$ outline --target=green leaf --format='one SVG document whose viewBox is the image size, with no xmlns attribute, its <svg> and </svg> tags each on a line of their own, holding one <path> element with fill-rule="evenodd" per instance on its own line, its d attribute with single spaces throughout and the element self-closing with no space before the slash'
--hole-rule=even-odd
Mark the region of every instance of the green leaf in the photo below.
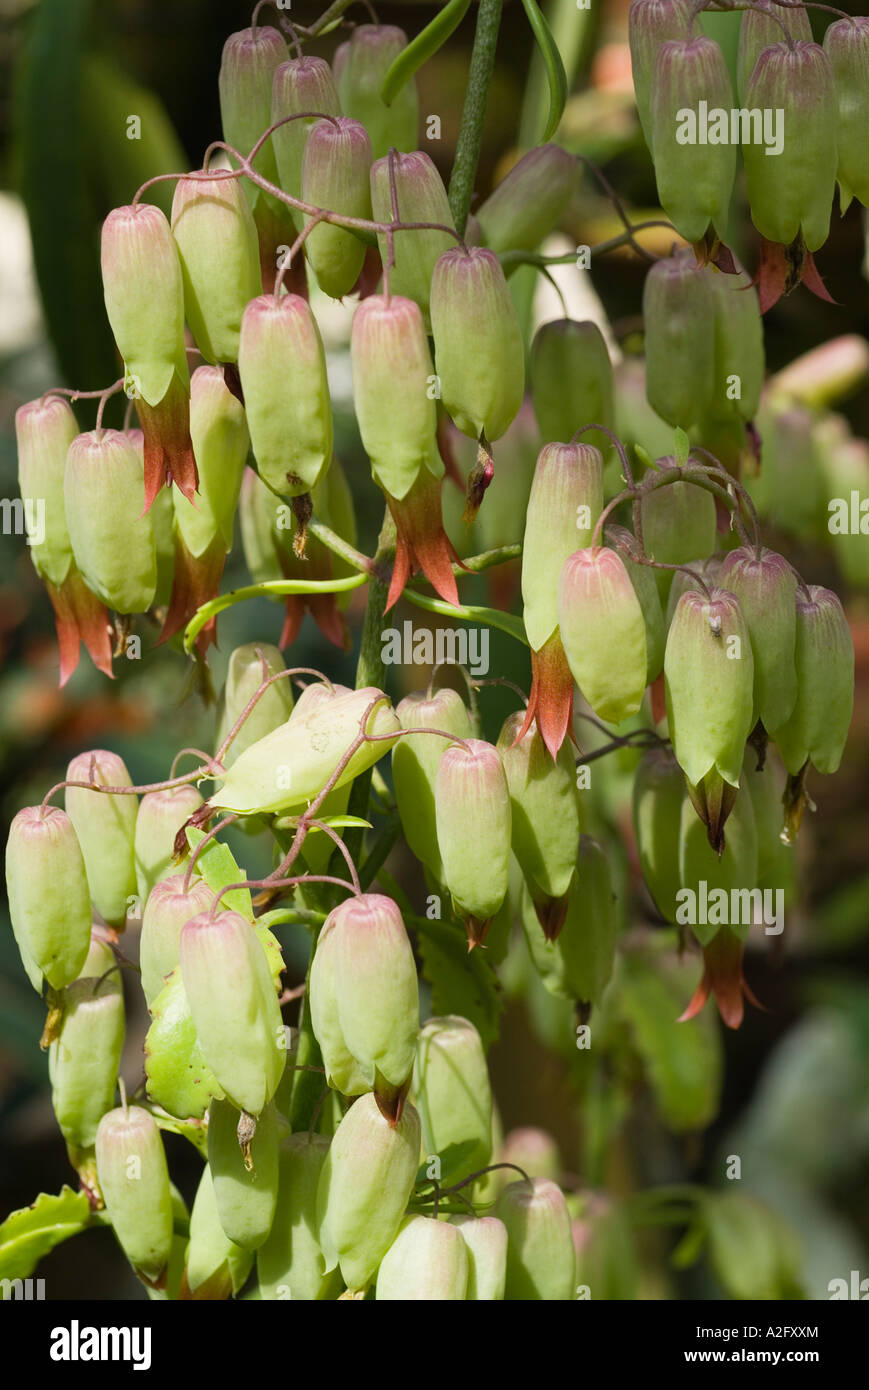
<svg viewBox="0 0 869 1390">
<path fill-rule="evenodd" d="M 722 1055 L 720 1034 L 711 1010 L 688 1023 L 676 1022 L 696 982 L 696 966 L 662 970 L 662 962 L 639 952 L 626 952 L 624 958 L 612 1004 L 621 1020 L 629 1028 L 633 1044 L 643 1061 L 662 1119 L 673 1132 L 680 1133 L 703 1129 L 716 1117 L 720 1102 Z"/>
<path fill-rule="evenodd" d="M 801 1250 L 795 1234 L 779 1215 L 753 1196 L 735 1191 L 708 1194 L 703 1206 L 709 1237 L 709 1256 L 714 1272 L 730 1297 L 740 1300 L 779 1300 L 804 1297 L 800 1284 Z"/>
<path fill-rule="evenodd" d="M 443 616 L 486 625 L 502 630 L 524 645 L 529 645 L 522 620 L 516 616 L 483 606 L 469 605 L 454 605 L 418 592 L 410 587 L 403 589 L 403 597 L 420 608 Z"/>
<path fill-rule="evenodd" d="M 423 64 L 438 51 L 458 26 L 469 8 L 470 0 L 448 0 L 436 16 L 401 52 L 388 69 L 381 88 L 381 98 L 388 107 L 403 87 Z"/>
<path fill-rule="evenodd" d="M 521 0 L 541 53 L 548 83 L 550 107 L 546 126 L 543 136 L 544 142 L 549 140 L 557 128 L 563 114 L 568 99 L 568 83 L 561 56 L 545 17 L 534 0 Z"/>
<path fill-rule="evenodd" d="M 182 173 L 190 163 L 159 98 L 133 80 L 118 67 L 115 60 L 102 54 L 92 54 L 85 57 L 82 69 L 87 99 L 84 112 L 84 133 L 99 204 L 108 207 L 129 204 L 140 186 L 154 176 L 169 173 Z M 175 184 L 168 180 L 152 186 L 145 196 L 147 202 L 157 205 L 169 216 Z M 129 138 L 128 120 L 134 114 L 140 121 L 139 138 Z"/>
<path fill-rule="evenodd" d="M 693 1218 L 681 1240 L 671 1254 L 670 1263 L 675 1269 L 687 1269 L 696 1263 L 706 1242 L 708 1232 L 705 1223 L 701 1218 Z"/>
<path fill-rule="evenodd" d="M 91 1209 L 85 1192 L 76 1192 L 65 1184 L 59 1195 L 40 1194 L 31 1206 L 12 1212 L 0 1226 L 0 1279 L 23 1279 L 30 1276 L 40 1260 L 55 1246 L 84 1230 L 90 1222 Z"/>
<path fill-rule="evenodd" d="M 237 863 L 229 847 L 216 839 L 211 839 L 196 861 L 196 868 L 210 888 L 217 893 L 229 884 L 241 882 L 247 878 L 246 872 Z M 251 922 L 254 917 L 250 889 L 237 889 L 221 897 L 221 904 L 230 910 L 237 912 Z M 189 826 L 185 832 L 192 851 L 206 838 L 204 832 Z"/>
<path fill-rule="evenodd" d="M 418 933 L 423 965 L 423 974 L 432 986 L 432 1010 L 435 1015 L 457 1014 L 473 1023 L 480 1033 L 484 1048 L 488 1049 L 498 1036 L 501 999 L 499 982 L 483 948 L 468 952 L 466 935 L 462 929 L 446 923 L 424 923 L 417 917 L 413 922 Z"/>
</svg>

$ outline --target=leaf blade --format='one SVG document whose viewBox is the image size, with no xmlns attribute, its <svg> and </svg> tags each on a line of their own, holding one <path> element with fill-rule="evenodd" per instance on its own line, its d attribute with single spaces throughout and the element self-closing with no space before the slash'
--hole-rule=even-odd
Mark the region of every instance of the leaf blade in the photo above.
<svg viewBox="0 0 869 1390">
<path fill-rule="evenodd" d="M 461 22 L 469 7 L 471 0 L 449 0 L 436 16 L 402 51 L 393 62 L 385 75 L 381 89 L 381 98 L 388 107 L 401 90 L 423 64 L 439 50 Z"/>
<path fill-rule="evenodd" d="M 521 0 L 542 56 L 549 88 L 550 108 L 543 137 L 544 143 L 552 137 L 562 117 L 568 99 L 568 82 L 560 53 L 546 19 L 535 0 Z"/>
</svg>

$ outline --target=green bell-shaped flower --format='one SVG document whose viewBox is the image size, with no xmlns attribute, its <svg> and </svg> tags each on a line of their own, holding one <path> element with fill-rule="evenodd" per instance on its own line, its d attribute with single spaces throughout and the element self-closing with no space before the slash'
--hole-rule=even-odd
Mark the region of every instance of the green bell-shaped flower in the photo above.
<svg viewBox="0 0 869 1390">
<path fill-rule="evenodd" d="M 120 1245 L 136 1272 L 148 1283 L 157 1283 L 167 1266 L 171 1252 L 173 1228 L 172 1197 L 164 1149 L 156 1122 L 149 1112 L 136 1105 L 109 1111 L 100 1121 L 96 1136 L 96 1157 L 98 1178 L 108 1216 Z"/>
<path fill-rule="evenodd" d="M 702 240 L 711 226 L 720 238 L 725 236 L 736 167 L 736 147 L 729 142 L 712 143 L 703 138 L 706 132 L 696 129 L 706 108 L 725 112 L 728 120 L 734 97 L 724 55 L 716 41 L 704 36 L 666 40 L 657 50 L 651 95 L 652 147 L 660 202 L 679 234 L 692 244 Z"/>
<path fill-rule="evenodd" d="M 752 727 L 753 709 L 754 662 L 747 625 L 737 598 L 723 589 L 713 589 L 709 597 L 698 591 L 687 591 L 679 601 L 666 639 L 665 672 L 667 714 L 675 756 L 690 783 L 697 784 L 713 769 L 731 786 L 738 787 L 745 746 Z"/>
<path fill-rule="evenodd" d="M 326 1275 L 338 1265 L 349 1291 L 361 1291 L 371 1283 L 383 1258 L 398 1233 L 416 1179 L 420 1150 L 420 1121 L 414 1106 L 405 1103 L 400 1119 L 389 1121 L 382 1113 L 373 1094 L 360 1097 L 345 1114 L 336 1131 L 322 1167 L 317 1191 L 317 1216 L 318 1238 L 325 1260 Z"/>
<path fill-rule="evenodd" d="M 509 1184 L 499 1197 L 495 1212 L 507 1229 L 508 1238 L 505 1295 L 506 1301 L 567 1301 L 574 1297 L 575 1259 L 569 1212 L 562 1192 L 556 1184 L 543 1177 Z"/>
<path fill-rule="evenodd" d="M 435 800 L 438 843 L 443 865 L 444 881 L 451 894 L 454 909 L 466 925 L 470 948 L 481 943 L 491 922 L 504 900 L 507 891 L 511 838 L 511 809 L 509 789 L 501 758 L 493 745 L 477 739 L 469 739 L 462 745 L 450 745 L 441 756 L 435 780 Z"/>
<path fill-rule="evenodd" d="M 43 975 L 52 988 L 59 991 L 78 977 L 89 952 L 91 937 L 91 904 L 84 858 L 71 820 L 65 812 L 53 806 L 25 807 L 13 818 L 6 846 L 6 885 L 12 929 L 28 976 L 36 989 L 41 991 Z"/>
<path fill-rule="evenodd" d="M 450 741 L 437 734 L 407 734 L 397 740 L 392 753 L 392 769 L 395 794 L 404 834 L 412 851 L 436 879 L 441 879 L 443 870 L 437 839 L 435 797 L 435 784 L 438 764 Z M 455 690 L 445 686 L 430 695 L 422 691 L 410 693 L 397 707 L 396 712 L 403 729 L 438 729 L 464 740 L 471 739 L 473 730 L 467 706 Z"/>
<path fill-rule="evenodd" d="M 490 250 L 474 247 L 446 251 L 435 264 L 431 289 L 431 321 L 435 347 L 435 360 L 443 405 L 461 432 L 473 439 L 497 440 L 503 435 L 521 407 L 525 382 L 525 354 L 517 312 L 498 259 Z"/>
<path fill-rule="evenodd" d="M 456 1227 L 431 1216 L 412 1215 L 405 1218 L 395 1239 L 381 1261 L 377 1276 L 375 1297 L 379 1301 L 439 1301 L 464 1300 L 467 1296 L 469 1273 L 469 1259 L 467 1247 Z"/>
<path fill-rule="evenodd" d="M 85 862 L 91 899 L 100 914 L 110 926 L 123 929 L 129 904 L 136 892 L 134 842 L 139 798 L 134 794 L 109 794 L 70 786 L 65 789 L 65 806 L 76 832 Z M 107 750 L 95 750 L 73 757 L 67 769 L 67 782 L 89 782 L 104 786 L 133 786 L 123 758 Z"/>
<path fill-rule="evenodd" d="M 183 926 L 180 939 L 181 976 L 203 1056 L 236 1109 L 258 1117 L 275 1092 L 284 1070 L 286 1038 L 268 960 L 251 924 L 237 913 L 223 909 L 213 918 L 208 911 L 198 914 Z"/>
<path fill-rule="evenodd" d="M 807 593 L 797 592 L 795 658 L 797 681 L 796 701 L 790 716 L 782 725 L 769 731 L 780 752 L 787 771 L 794 777 L 809 759 L 817 770 L 824 774 L 834 773 L 839 767 L 847 738 L 853 709 L 854 681 L 854 644 L 839 598 L 830 590 L 812 584 Z"/>
</svg>

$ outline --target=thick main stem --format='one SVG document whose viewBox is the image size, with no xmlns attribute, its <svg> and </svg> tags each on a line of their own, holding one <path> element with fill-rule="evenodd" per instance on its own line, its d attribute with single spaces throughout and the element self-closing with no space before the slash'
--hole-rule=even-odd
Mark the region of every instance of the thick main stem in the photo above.
<svg viewBox="0 0 869 1390">
<path fill-rule="evenodd" d="M 480 0 L 465 101 L 460 131 L 448 195 L 456 230 L 463 236 L 469 213 L 481 147 L 489 90 L 493 73 L 503 0 Z"/>
</svg>

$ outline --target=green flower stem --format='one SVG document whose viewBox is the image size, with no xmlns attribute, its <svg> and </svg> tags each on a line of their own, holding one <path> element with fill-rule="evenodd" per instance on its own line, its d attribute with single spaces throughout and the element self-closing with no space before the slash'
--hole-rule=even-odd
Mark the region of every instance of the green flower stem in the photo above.
<svg viewBox="0 0 869 1390">
<path fill-rule="evenodd" d="M 374 562 L 367 556 L 357 550 L 324 524 L 312 519 L 308 524 L 307 530 L 332 552 L 342 558 L 355 569 L 367 575 L 372 574 Z"/>
<path fill-rule="evenodd" d="M 493 73 L 503 0 L 480 0 L 474 41 L 460 131 L 449 189 L 449 200 L 457 232 L 463 235 L 470 209 L 480 152 L 489 91 Z"/>
<path fill-rule="evenodd" d="M 467 558 L 461 564 L 453 566 L 454 571 L 459 578 L 464 571 L 468 570 L 474 573 L 478 573 L 497 565 L 515 559 L 521 558 L 522 550 L 522 543 L 515 543 L 489 550 Z"/>
<path fill-rule="evenodd" d="M 577 258 L 575 252 L 553 255 L 521 250 L 508 250 L 498 254 L 504 271 L 515 266 L 528 265 L 544 268 L 555 265 L 574 265 Z M 673 229 L 671 223 L 662 219 L 651 219 L 633 225 L 630 229 L 588 248 L 591 255 L 600 255 L 633 243 L 637 232 L 657 227 Z"/>
<path fill-rule="evenodd" d="M 221 595 L 201 606 L 190 620 L 184 633 L 184 650 L 189 654 L 200 631 L 211 618 L 240 602 L 260 597 L 275 597 L 296 594 L 308 594 L 345 592 L 360 587 L 369 581 L 369 574 L 358 574 L 347 578 L 317 581 L 299 580 L 287 580 L 269 581 L 240 588 Z"/>
<path fill-rule="evenodd" d="M 403 596 L 417 607 L 444 617 L 485 624 L 500 629 L 527 647 L 528 641 L 522 620 L 516 616 L 483 606 L 454 605 L 418 592 L 408 586 L 403 592 Z"/>
</svg>

